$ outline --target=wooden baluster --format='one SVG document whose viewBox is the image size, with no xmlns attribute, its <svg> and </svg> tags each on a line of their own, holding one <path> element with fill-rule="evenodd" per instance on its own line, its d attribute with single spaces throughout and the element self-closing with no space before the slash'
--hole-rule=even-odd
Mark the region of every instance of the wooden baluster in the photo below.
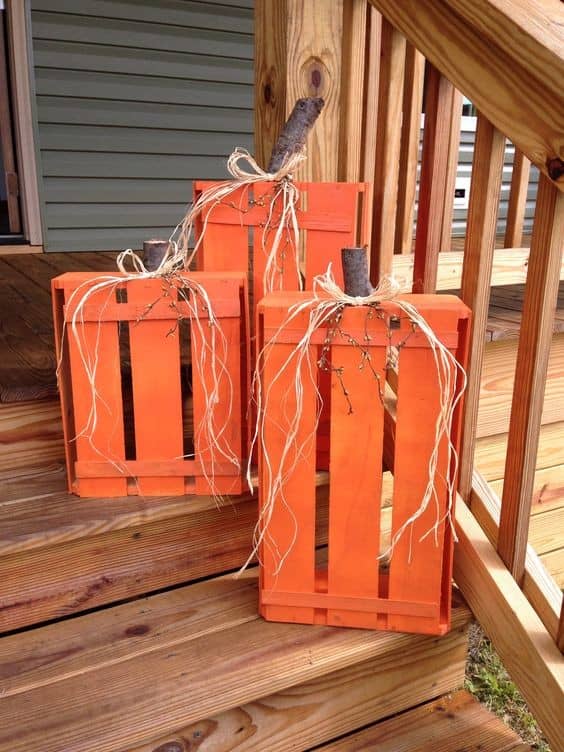
<svg viewBox="0 0 564 752">
<path fill-rule="evenodd" d="M 362 179 L 366 181 L 372 181 L 374 174 L 376 154 L 377 128 L 378 113 L 377 108 L 380 72 L 381 43 L 382 15 L 373 7 L 369 7 L 367 19 L 366 40 L 365 86 L 364 99 L 365 104 L 363 116 L 362 162 L 363 166 Z"/>
<path fill-rule="evenodd" d="M 383 19 L 382 26 L 380 79 L 379 84 L 377 137 L 376 159 L 374 173 L 374 207 L 372 231 L 371 264 L 372 278 L 375 284 L 383 274 L 391 273 L 394 248 L 395 221 L 398 192 L 400 143 L 401 137 L 401 120 L 406 41 L 404 36 L 395 29 L 390 23 Z"/>
<path fill-rule="evenodd" d="M 515 147 L 512 175 L 505 232 L 504 245 L 507 248 L 514 248 L 521 247 L 522 243 L 523 227 L 530 171 L 530 160 L 519 150 Z"/>
<path fill-rule="evenodd" d="M 495 243 L 498 205 L 500 196 L 505 142 L 505 137 L 485 118 L 479 113 L 477 123 L 462 275 L 461 286 L 461 298 L 472 310 L 472 329 L 470 338 L 468 384 L 465 399 L 465 409 L 461 453 L 459 490 L 463 498 L 469 500 L 472 483 L 472 474 L 483 355 L 488 314 L 492 265 Z"/>
<path fill-rule="evenodd" d="M 368 5 L 365 0 L 343 0 L 343 36 L 341 92 L 341 119 L 339 131 L 339 157 L 338 174 L 339 180 L 346 182 L 358 182 L 361 174 L 363 115 L 363 92 L 364 88 L 366 31 Z"/>
<path fill-rule="evenodd" d="M 556 643 L 561 652 L 564 653 L 564 599 L 563 599 L 560 616 L 557 635 Z"/>
<path fill-rule="evenodd" d="M 408 43 L 406 50 L 405 77 L 403 99 L 403 112 L 400 153 L 400 166 L 395 236 L 395 252 L 411 253 L 413 244 L 413 224 L 417 176 L 418 156 L 421 125 L 421 119 L 425 65 L 425 60 L 423 56 L 413 45 Z"/>
<path fill-rule="evenodd" d="M 457 89 L 453 89 L 450 123 L 449 143 L 447 159 L 447 173 L 445 183 L 445 195 L 440 246 L 440 251 L 447 251 L 451 250 L 454 197 L 459 158 L 462 106 L 462 94 Z"/>
<path fill-rule="evenodd" d="M 504 479 L 504 484 L 498 543 L 498 552 L 519 584 L 524 576 L 525 560 L 534 477 L 548 362 L 559 283 L 564 233 L 564 196 L 549 179 L 541 175 L 538 191 L 517 359 Z"/>
<path fill-rule="evenodd" d="M 451 83 L 433 66 L 427 63 L 427 73 L 424 132 L 415 249 L 413 284 L 413 292 L 434 292 L 436 288 L 438 261 L 438 254 L 440 250 L 447 177 L 447 171 L 454 89 Z"/>
</svg>

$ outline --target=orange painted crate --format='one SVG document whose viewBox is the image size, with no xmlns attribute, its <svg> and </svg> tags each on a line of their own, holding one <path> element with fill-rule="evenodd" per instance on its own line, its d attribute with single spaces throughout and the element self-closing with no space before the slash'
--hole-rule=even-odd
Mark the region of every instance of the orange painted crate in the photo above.
<svg viewBox="0 0 564 752">
<path fill-rule="evenodd" d="M 195 335 L 189 307 L 177 297 L 180 279 L 199 283 L 206 291 L 225 338 L 226 347 L 221 346 L 221 362 L 226 365 L 218 380 L 218 401 L 213 414 L 214 425 L 224 427 L 227 444 L 241 463 L 245 462 L 248 445 L 247 408 L 249 380 L 249 340 L 246 278 L 243 274 L 183 273 L 172 288 L 155 279 L 126 280 L 114 289 L 102 289 L 94 293 L 83 309 L 84 324 L 78 324 L 78 341 L 69 324 L 82 292 L 105 276 L 97 273 L 66 273 L 52 280 L 52 290 L 57 356 L 63 355 L 59 378 L 63 417 L 69 490 L 83 497 L 112 497 L 136 494 L 151 496 L 194 494 L 241 493 L 243 486 L 241 469 L 207 445 L 199 428 L 206 407 L 202 383 L 194 371 L 191 388 L 187 382 L 190 365 L 205 347 L 210 361 L 211 328 L 203 312 L 202 332 Z M 83 432 L 92 410 L 92 393 L 80 354 L 80 347 L 90 359 L 99 354 L 95 377 L 97 421 L 94 429 Z M 191 445 L 187 447 L 184 433 L 189 422 L 192 429 Z M 211 385 L 213 373 L 209 367 L 203 377 Z M 214 484 L 209 485 L 213 465 Z M 189 448 L 193 459 L 185 459 Z"/>
<path fill-rule="evenodd" d="M 317 406 L 314 380 L 321 349 L 329 333 L 326 328 L 316 330 L 302 366 L 303 408 L 295 444 L 285 458 L 283 485 L 275 497 L 274 509 L 261 550 L 260 611 L 267 620 L 370 628 L 444 635 L 450 623 L 453 540 L 450 524 L 440 524 L 437 546 L 433 535 L 418 540 L 433 524 L 437 508 L 441 517 L 446 512 L 448 495 L 444 483 L 438 483 L 436 508 L 433 501 L 414 525 L 411 541 L 409 531 L 399 539 L 386 566 L 379 559 L 382 549 L 382 472 L 385 425 L 395 425 L 384 394 L 389 346 L 401 343 L 398 362 L 394 465 L 391 535 L 418 509 L 428 481 L 428 462 L 434 443 L 439 394 L 434 356 L 422 332 L 414 330 L 395 302 L 385 302 L 377 309 L 369 307 L 345 307 L 338 329 L 331 339 L 331 361 L 334 369 L 331 373 L 329 469 L 329 529 L 326 567 L 316 567 L 316 446 L 315 423 Z M 308 298 L 307 293 L 271 293 L 258 304 L 259 348 L 271 342 L 262 364 L 262 393 L 269 396 L 260 419 L 270 464 L 265 463 L 263 447 L 259 445 L 260 504 L 263 509 L 271 468 L 280 466 L 289 423 L 296 410 L 296 398 L 287 378 L 279 378 L 279 371 L 306 330 L 308 312 L 293 320 L 290 328 L 279 331 L 290 305 Z M 399 298 L 413 303 L 463 367 L 467 357 L 469 309 L 452 295 L 404 295 Z M 452 476 L 455 468 L 447 466 L 446 440 L 439 450 L 438 476 Z M 459 448 L 460 403 L 453 421 L 452 442 Z M 385 316 L 385 322 L 375 314 L 376 310 Z M 278 561 L 286 553 L 278 572 Z M 299 461 L 293 466 L 300 446 Z"/>
<path fill-rule="evenodd" d="M 338 284 L 342 285 L 341 248 L 368 245 L 370 240 L 371 200 L 371 187 L 369 183 L 295 183 L 301 195 L 296 212 L 303 250 L 303 262 L 300 269 L 296 270 L 295 257 L 292 253 L 279 257 L 288 250 L 283 242 L 278 251 L 281 272 L 280 289 L 292 291 L 299 289 L 297 273 L 303 273 L 305 289 L 312 289 L 313 278 L 327 270 L 328 263 L 332 263 L 333 273 Z M 264 296 L 263 280 L 266 258 L 262 248 L 262 230 L 267 220 L 271 196 L 276 187 L 274 182 L 262 182 L 238 189 L 220 204 L 204 212 L 196 227 L 196 236 L 200 237 L 205 219 L 206 227 L 196 258 L 196 268 L 203 271 L 238 271 L 250 274 L 250 295 L 255 304 Z M 206 189 L 218 185 L 222 181 L 195 181 L 194 186 L 194 202 Z M 265 251 L 272 247 L 274 231 L 266 238 Z M 281 199 L 273 213 L 273 226 L 280 214 Z"/>
</svg>

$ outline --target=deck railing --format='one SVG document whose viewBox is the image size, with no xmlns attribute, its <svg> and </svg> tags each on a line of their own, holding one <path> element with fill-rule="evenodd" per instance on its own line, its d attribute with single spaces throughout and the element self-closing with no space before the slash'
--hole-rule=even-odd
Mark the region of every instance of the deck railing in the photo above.
<svg viewBox="0 0 564 752">
<path fill-rule="evenodd" d="M 322 95 L 328 100 L 323 120 L 313 136 L 306 176 L 311 180 L 362 179 L 375 182 L 371 258 L 373 277 L 413 265 L 413 291 L 432 292 L 445 286 L 440 253 L 449 247 L 461 112 L 461 92 L 478 107 L 478 114 L 465 242 L 460 279 L 461 298 L 474 310 L 460 474 L 460 495 L 470 508 L 460 505 L 457 578 L 469 603 L 488 632 L 555 749 L 562 749 L 562 728 L 557 703 L 562 702 L 564 623 L 561 594 L 527 543 L 538 441 L 558 286 L 561 278 L 564 229 L 564 6 L 556 0 L 533 4 L 524 0 L 369 0 L 284 0 L 259 0 L 256 4 L 256 136 L 258 157 L 266 155 L 286 111 L 298 95 Z M 481 375 L 491 285 L 498 283 L 495 246 L 504 152 L 507 138 L 516 148 L 505 238 L 506 249 L 520 246 L 530 163 L 539 167 L 540 176 L 528 265 L 501 503 L 473 466 Z M 411 253 L 423 89 L 425 116 L 414 255 L 407 262 L 397 253 Z M 499 284 L 508 283 L 507 270 L 500 270 Z M 474 527 L 477 518 L 490 539 Z"/>
</svg>

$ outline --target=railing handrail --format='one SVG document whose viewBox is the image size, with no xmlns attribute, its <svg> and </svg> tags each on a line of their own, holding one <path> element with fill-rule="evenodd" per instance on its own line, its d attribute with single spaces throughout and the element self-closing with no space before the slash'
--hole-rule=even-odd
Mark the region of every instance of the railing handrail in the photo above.
<svg viewBox="0 0 564 752">
<path fill-rule="evenodd" d="M 560 190 L 564 191 L 564 91 L 561 84 L 564 79 L 564 5 L 557 0 L 441 0 L 369 0 L 373 5 L 504 134 L 543 172 L 553 180 Z"/>
</svg>

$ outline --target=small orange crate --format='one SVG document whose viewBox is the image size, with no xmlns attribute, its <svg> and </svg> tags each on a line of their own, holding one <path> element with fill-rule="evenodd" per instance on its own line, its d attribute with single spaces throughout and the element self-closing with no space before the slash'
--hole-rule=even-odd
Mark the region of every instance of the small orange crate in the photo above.
<svg viewBox="0 0 564 752">
<path fill-rule="evenodd" d="M 117 286 L 96 290 L 83 306 L 75 335 L 70 322 L 85 291 L 109 276 L 96 273 L 66 273 L 52 280 L 52 291 L 57 355 L 61 363 L 59 375 L 69 490 L 83 497 L 112 497 L 136 494 L 151 496 L 194 494 L 240 493 L 243 487 L 242 472 L 231 460 L 236 456 L 242 468 L 248 448 L 248 429 L 246 419 L 249 382 L 249 340 L 246 278 L 241 274 L 188 273 L 176 276 L 173 287 L 157 279 L 138 279 L 119 282 L 120 274 L 116 272 Z M 229 448 L 229 457 L 210 447 L 200 427 L 206 412 L 206 387 L 213 389 L 214 370 L 210 367 L 212 343 L 217 340 L 221 351 L 216 405 L 213 410 L 213 427 L 222 429 L 222 449 Z M 201 328 L 196 326 L 182 294 L 192 295 L 190 283 L 198 283 L 207 293 L 222 334 L 214 340 L 208 316 L 202 304 Z M 96 418 L 92 421 L 93 397 L 83 358 L 95 364 Z M 205 365 L 196 368 L 190 385 L 190 368 L 205 350 Z"/>
<path fill-rule="evenodd" d="M 261 366 L 263 404 L 259 450 L 260 505 L 264 512 L 266 490 L 276 468 L 282 463 L 281 487 L 273 492 L 274 504 L 260 552 L 260 612 L 267 620 L 382 629 L 443 635 L 450 627 L 453 540 L 450 523 L 440 523 L 437 540 L 433 534 L 419 540 L 447 510 L 448 493 L 444 481 L 436 483 L 437 497 L 398 541 L 386 564 L 379 556 L 385 550 L 382 500 L 383 460 L 386 435 L 395 435 L 393 461 L 387 462 L 393 472 L 392 537 L 419 507 L 429 479 L 429 460 L 435 441 L 435 428 L 439 407 L 439 385 L 433 353 L 421 331 L 416 331 L 394 301 L 382 303 L 379 307 L 345 307 L 339 323 L 315 331 L 301 366 L 303 387 L 300 418 L 295 442 L 289 451 L 286 445 L 289 422 L 296 413 L 297 400 L 291 377 L 279 375 L 285 363 L 295 370 L 292 352 L 305 333 L 310 315 L 306 311 L 292 319 L 291 326 L 281 329 L 290 306 L 308 298 L 307 293 L 271 293 L 258 304 L 259 350 L 266 345 Z M 329 523 L 326 567 L 316 567 L 316 396 L 315 381 L 321 349 L 329 343 L 331 364 L 329 462 Z M 463 367 L 466 359 L 469 309 L 452 295 L 403 295 L 398 299 L 413 303 Z M 388 403 L 386 380 L 390 347 L 399 345 L 395 408 Z M 436 478 L 452 477 L 456 468 L 448 467 L 446 438 L 440 444 Z M 454 417 L 451 440 L 458 448 L 461 410 L 460 402 Z"/>
<path fill-rule="evenodd" d="M 285 233 L 278 249 L 279 289 L 294 291 L 299 289 L 298 275 L 303 274 L 305 289 L 312 289 L 314 277 L 325 272 L 330 262 L 336 282 L 342 286 L 341 248 L 368 245 L 370 238 L 371 200 L 370 183 L 295 183 L 300 192 L 300 203 L 295 210 L 301 239 L 303 262 L 300 269 L 296 269 L 295 255 L 288 247 L 288 238 Z M 205 228 L 196 259 L 196 268 L 205 271 L 238 271 L 251 274 L 250 294 L 256 305 L 264 294 L 263 280 L 267 253 L 272 246 L 283 200 L 278 198 L 271 213 L 271 199 L 278 186 L 272 182 L 259 182 L 236 190 L 220 204 L 204 211 L 196 226 L 196 236 L 200 237 L 205 222 Z M 194 185 L 194 202 L 205 190 L 222 183 L 215 181 L 197 181 Z M 265 239 L 265 246 L 263 250 L 262 233 L 270 213 L 272 229 Z"/>
</svg>

